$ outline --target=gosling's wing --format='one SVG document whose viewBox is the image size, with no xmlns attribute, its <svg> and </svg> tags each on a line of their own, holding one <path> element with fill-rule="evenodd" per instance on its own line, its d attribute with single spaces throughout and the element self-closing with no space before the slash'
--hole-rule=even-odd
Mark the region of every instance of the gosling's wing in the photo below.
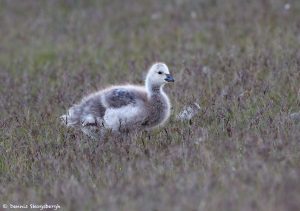
<svg viewBox="0 0 300 211">
<path fill-rule="evenodd" d="M 137 88 L 129 87 L 114 87 L 104 93 L 103 100 L 103 104 L 107 106 L 109 109 L 109 107 L 114 108 L 120 108 L 124 106 L 131 105 L 136 105 L 138 102 L 143 101 L 146 99 L 146 92 L 141 89 L 142 88 L 136 87 Z"/>
</svg>

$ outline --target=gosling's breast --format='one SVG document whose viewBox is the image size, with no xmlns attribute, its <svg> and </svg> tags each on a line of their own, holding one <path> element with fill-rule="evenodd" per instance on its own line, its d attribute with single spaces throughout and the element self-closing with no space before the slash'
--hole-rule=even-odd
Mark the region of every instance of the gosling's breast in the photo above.
<svg viewBox="0 0 300 211">
<path fill-rule="evenodd" d="M 150 127 L 153 127 L 158 126 L 162 124 L 169 118 L 170 114 L 170 104 L 168 100 L 168 98 L 164 98 L 161 96 L 157 97 L 156 97 L 151 100 L 148 106 L 148 117 L 144 123 L 144 126 L 152 128 Z"/>
</svg>

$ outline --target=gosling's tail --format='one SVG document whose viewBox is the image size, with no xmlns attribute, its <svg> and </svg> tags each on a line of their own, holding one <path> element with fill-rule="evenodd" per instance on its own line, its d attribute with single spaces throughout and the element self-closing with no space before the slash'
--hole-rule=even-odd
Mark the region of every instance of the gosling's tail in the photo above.
<svg viewBox="0 0 300 211">
<path fill-rule="evenodd" d="M 80 121 L 81 112 L 79 108 L 75 107 L 73 107 L 69 109 L 67 114 L 65 114 L 61 116 L 60 115 L 60 120 L 62 124 L 68 127 L 70 127 L 80 125 L 81 122 Z"/>
</svg>

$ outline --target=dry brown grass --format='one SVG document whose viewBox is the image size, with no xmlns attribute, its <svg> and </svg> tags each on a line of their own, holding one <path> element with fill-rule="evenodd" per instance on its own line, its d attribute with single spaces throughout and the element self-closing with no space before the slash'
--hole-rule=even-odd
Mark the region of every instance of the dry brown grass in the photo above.
<svg viewBox="0 0 300 211">
<path fill-rule="evenodd" d="M 0 1 L 0 107 L 1 111 L 0 128 L 0 203 L 15 204 L 60 204 L 64 210 L 268 210 L 300 210 L 300 125 L 287 118 L 291 112 L 299 112 L 299 100 L 297 94 L 300 87 L 300 1 L 290 0 L 290 10 L 283 9 L 286 2 L 278 0 L 252 1 L 224 0 L 154 1 L 70 1 Z M 134 134 L 128 137 L 109 137 L 99 142 L 92 141 L 79 132 L 62 128 L 57 119 L 71 104 L 77 101 L 85 94 L 113 83 L 131 82 L 142 83 L 143 74 L 148 66 L 155 61 L 167 62 L 176 79 L 176 83 L 166 88 L 173 104 L 173 114 L 167 126 L 149 133 Z M 203 109 L 191 122 L 180 122 L 174 117 L 188 102 L 197 102 Z"/>
</svg>

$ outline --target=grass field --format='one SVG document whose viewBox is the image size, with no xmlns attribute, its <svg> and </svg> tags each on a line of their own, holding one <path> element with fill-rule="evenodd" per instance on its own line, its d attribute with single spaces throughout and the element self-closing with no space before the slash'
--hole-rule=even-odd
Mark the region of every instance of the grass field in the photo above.
<svg viewBox="0 0 300 211">
<path fill-rule="evenodd" d="M 73 0 L 32 1 L 1 0 L 0 8 L 0 203 L 19 205 L 25 204 L 59 204 L 62 210 L 212 210 L 234 210 L 293 211 L 300 210 L 300 124 L 288 118 L 291 113 L 300 112 L 300 32 L 300 1 L 262 0 L 245 1 L 239 0 L 169 0 L 164 1 L 128 0 L 77 1 Z M 143 133 L 117 138 L 108 137 L 98 142 L 91 140 L 78 131 L 62 127 L 57 119 L 71 105 L 81 99 L 84 95 L 111 84 L 127 82 L 142 84 L 146 69 L 157 60 L 167 63 L 177 82 L 166 87 L 166 91 L 170 97 L 173 106 L 171 120 L 162 128 L 156 129 L 149 134 Z M 189 122 L 181 122 L 175 118 L 185 105 L 196 102 L 201 106 L 201 111 Z"/>
</svg>

